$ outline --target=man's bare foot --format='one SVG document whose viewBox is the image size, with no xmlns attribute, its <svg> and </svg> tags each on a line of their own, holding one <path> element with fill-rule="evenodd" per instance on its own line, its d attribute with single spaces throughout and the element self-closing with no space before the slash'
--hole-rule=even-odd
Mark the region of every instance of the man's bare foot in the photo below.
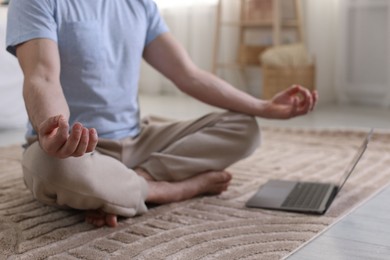
<svg viewBox="0 0 390 260">
<path fill-rule="evenodd" d="M 232 178 L 231 174 L 225 171 L 215 171 L 203 173 L 182 181 L 176 182 L 156 181 L 146 172 L 141 169 L 136 169 L 137 174 L 145 178 L 149 186 L 149 192 L 145 202 L 160 204 L 182 201 L 201 195 L 214 195 L 219 194 L 226 190 Z M 109 214 L 99 210 L 85 212 L 85 221 L 98 227 L 106 225 L 112 227 L 117 227 L 117 216 L 113 214 Z"/>
<path fill-rule="evenodd" d="M 136 172 L 141 176 L 145 178 L 149 186 L 149 192 L 145 202 L 160 204 L 182 201 L 201 195 L 216 195 L 221 193 L 227 189 L 232 178 L 231 174 L 225 171 L 214 171 L 203 173 L 182 181 L 176 182 L 156 181 L 146 172 L 141 169 L 136 169 Z"/>
<path fill-rule="evenodd" d="M 98 227 L 102 227 L 102 226 L 106 225 L 110 227 L 116 227 L 117 225 L 117 216 L 113 214 L 109 214 L 99 210 L 96 210 L 92 211 L 86 211 L 85 214 L 85 218 L 86 222 L 87 222 L 94 225 Z"/>
</svg>

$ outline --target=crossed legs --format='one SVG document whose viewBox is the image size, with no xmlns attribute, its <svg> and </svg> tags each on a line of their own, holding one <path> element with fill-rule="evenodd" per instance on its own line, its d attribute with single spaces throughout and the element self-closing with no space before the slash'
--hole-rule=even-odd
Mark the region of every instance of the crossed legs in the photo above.
<svg viewBox="0 0 390 260">
<path fill-rule="evenodd" d="M 36 143 L 27 148 L 23 160 L 23 165 L 25 180 L 27 185 L 37 199 L 47 204 L 87 210 L 86 220 L 97 226 L 107 225 L 116 227 L 118 215 L 128 217 L 147 212 L 146 203 L 161 204 L 180 201 L 206 194 L 218 194 L 226 190 L 232 177 L 228 172 L 224 171 L 228 166 L 252 153 L 258 145 L 259 139 L 258 127 L 254 118 L 230 112 L 211 114 L 196 120 L 181 122 L 156 122 L 146 121 L 138 138 L 116 141 L 100 140 L 96 152 L 77 158 L 57 159 L 47 156 Z"/>
</svg>

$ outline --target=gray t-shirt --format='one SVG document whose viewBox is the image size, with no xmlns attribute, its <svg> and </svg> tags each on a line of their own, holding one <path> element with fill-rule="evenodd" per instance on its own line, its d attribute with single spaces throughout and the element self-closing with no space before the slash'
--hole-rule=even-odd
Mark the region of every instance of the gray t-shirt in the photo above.
<svg viewBox="0 0 390 260">
<path fill-rule="evenodd" d="M 100 138 L 119 139 L 129 136 L 136 136 L 139 132 L 138 84 L 141 60 L 144 48 L 159 35 L 169 30 L 159 14 L 156 4 L 151 0 L 12 0 L 9 7 L 7 28 L 6 45 L 9 52 L 15 55 L 15 46 L 32 39 L 41 38 L 48 38 L 58 43 L 61 62 L 60 81 L 71 112 L 70 119 L 70 125 L 77 121 L 89 128 L 96 128 Z M 34 134 L 30 124 L 28 135 Z"/>
</svg>

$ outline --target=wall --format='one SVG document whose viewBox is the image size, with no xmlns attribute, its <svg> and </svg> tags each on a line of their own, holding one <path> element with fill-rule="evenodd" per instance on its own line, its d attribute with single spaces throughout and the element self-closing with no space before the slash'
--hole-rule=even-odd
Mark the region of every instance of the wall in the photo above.
<svg viewBox="0 0 390 260">
<path fill-rule="evenodd" d="M 336 102 L 336 96 L 334 75 L 336 43 L 336 36 L 338 28 L 338 0 L 302 0 L 304 11 L 304 16 L 307 46 L 316 59 L 317 69 L 317 80 L 316 85 L 321 96 L 320 103 Z M 195 62 L 202 68 L 211 71 L 212 54 L 215 31 L 216 11 L 216 1 L 200 1 L 186 0 L 177 6 L 173 5 L 162 5 L 160 9 L 163 16 L 170 27 L 173 34 L 185 47 Z M 246 83 L 242 79 L 238 70 L 224 69 L 218 71 L 218 75 L 237 87 L 246 91 L 255 96 L 259 96 L 261 89 L 261 70 L 257 68 L 250 68 L 245 71 Z M 163 79 L 160 75 L 147 65 L 143 64 L 140 84 L 142 93 L 157 94 L 165 93 L 172 94 L 179 94 L 169 81 Z M 238 40 L 237 28 L 222 27 L 222 43 L 220 47 L 220 58 L 224 61 L 230 61 L 235 59 Z M 239 1 L 225 1 L 224 16 L 224 21 L 233 21 L 238 19 Z M 225 5 L 229 2 L 230 6 Z"/>
<path fill-rule="evenodd" d="M 22 73 L 16 58 L 9 54 L 5 49 L 5 36 L 6 26 L 7 8 L 3 6 L 0 6 L 0 94 L 0 129 L 11 128 L 20 128 L 25 126 L 27 121 L 27 117 L 22 96 L 22 90 L 23 78 Z"/>
<path fill-rule="evenodd" d="M 387 0 L 344 0 L 341 4 L 341 30 L 339 35 L 339 39 L 336 69 L 336 85 L 340 102 L 347 103 L 352 103 L 376 106 L 390 107 L 390 50 L 389 46 L 390 40 L 390 2 Z"/>
<path fill-rule="evenodd" d="M 216 13 L 216 1 L 203 1 L 199 0 L 195 1 L 191 0 L 183 1 L 169 1 L 159 0 L 160 6 L 160 12 L 164 18 L 171 32 L 175 37 L 186 49 L 194 62 L 201 68 L 210 71 L 212 63 L 212 54 L 213 50 Z M 166 79 L 147 64 L 143 62 L 141 71 L 140 86 L 141 93 L 152 94 L 173 94 L 180 95 L 179 91 Z"/>
<path fill-rule="evenodd" d="M 309 50 L 316 58 L 316 83 L 320 96 L 320 103 L 336 102 L 337 99 L 335 85 L 336 49 L 338 40 L 338 32 L 340 28 L 339 9 L 339 0 L 305 0 L 304 3 L 306 26 L 306 39 Z"/>
</svg>

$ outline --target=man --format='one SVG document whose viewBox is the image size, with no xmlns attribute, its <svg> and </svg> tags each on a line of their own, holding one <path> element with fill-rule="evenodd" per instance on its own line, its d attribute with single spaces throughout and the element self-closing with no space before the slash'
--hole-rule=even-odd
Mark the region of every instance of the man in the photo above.
<svg viewBox="0 0 390 260">
<path fill-rule="evenodd" d="M 87 210 L 86 220 L 97 226 L 117 226 L 117 215 L 129 217 L 146 212 L 146 203 L 166 203 L 184 200 L 204 194 L 218 194 L 227 189 L 232 176 L 224 169 L 233 163 L 251 154 L 259 143 L 259 132 L 254 116 L 269 118 L 289 118 L 305 114 L 313 109 L 317 100 L 317 95 L 300 86 L 293 86 L 277 95 L 271 100 L 260 100 L 240 91 L 218 78 L 196 67 L 185 51 L 171 35 L 152 0 L 12 0 L 9 8 L 7 36 L 7 50 L 17 56 L 24 75 L 23 94 L 30 122 L 27 137 L 28 144 L 22 162 L 25 183 L 39 201 L 51 205 Z M 140 120 L 137 98 L 140 62 L 142 58 L 173 82 L 180 90 L 201 101 L 228 110 L 223 113 L 213 113 L 198 119 L 181 122 L 168 122 L 152 117 Z"/>
</svg>

